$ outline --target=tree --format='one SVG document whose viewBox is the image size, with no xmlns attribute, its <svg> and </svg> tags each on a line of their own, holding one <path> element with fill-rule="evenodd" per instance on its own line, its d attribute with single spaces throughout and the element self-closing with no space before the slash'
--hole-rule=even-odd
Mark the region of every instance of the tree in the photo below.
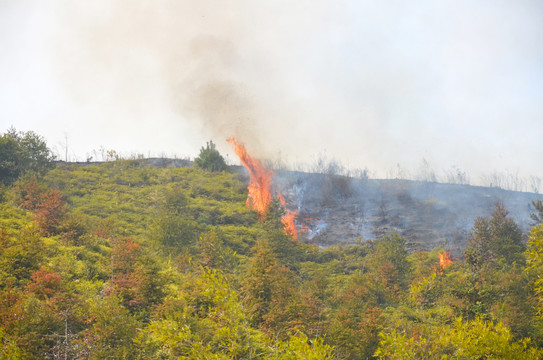
<svg viewBox="0 0 543 360">
<path fill-rule="evenodd" d="M 202 267 L 198 276 L 188 276 L 178 292 L 171 294 L 159 308 L 152 321 L 140 332 L 136 343 L 140 344 L 140 349 L 145 358 L 162 359 L 253 359 L 270 358 L 262 355 L 269 353 L 270 347 L 265 343 L 269 340 L 261 333 L 249 327 L 246 313 L 236 291 L 231 288 L 226 277 L 216 270 Z"/>
<path fill-rule="evenodd" d="M 139 312 L 140 314 L 160 302 L 164 294 L 163 289 L 163 279 L 158 272 L 159 270 L 157 265 L 150 257 L 143 255 L 143 249 L 136 243 L 129 238 L 121 238 L 111 241 L 115 244 L 111 252 L 111 278 L 105 292 L 109 296 L 114 295 L 118 297 L 123 305 L 129 310 L 134 313 Z"/>
<path fill-rule="evenodd" d="M 5 332 L 4 328 L 0 327 L 0 358 L 5 359 L 9 359 L 18 360 L 22 359 L 25 354 L 24 351 L 20 349 L 17 345 Z"/>
<path fill-rule="evenodd" d="M 272 251 L 277 257 L 281 265 L 285 265 L 291 270 L 295 270 L 299 262 L 303 261 L 307 256 L 310 251 L 309 246 L 295 239 L 290 235 L 285 232 L 282 220 L 285 213 L 285 209 L 281 204 L 279 199 L 273 199 L 268 207 L 264 216 L 265 219 L 262 225 L 263 231 L 261 237 L 262 240 L 266 241 Z"/>
<path fill-rule="evenodd" d="M 411 266 L 407 258 L 406 239 L 397 234 L 392 234 L 382 238 L 381 240 L 376 242 L 374 252 L 368 255 L 368 261 L 370 268 L 375 274 L 378 280 L 382 285 L 386 291 L 387 295 L 393 299 L 398 299 L 407 288 L 408 284 L 408 277 L 411 270 Z"/>
<path fill-rule="evenodd" d="M 374 274 L 370 273 L 362 274 L 359 270 L 349 276 L 348 281 L 343 288 L 336 292 L 336 298 L 328 320 L 329 324 L 326 330 L 326 337 L 329 342 L 337 346 L 336 351 L 341 358 L 358 359 L 366 359 L 371 357 L 379 342 L 378 334 L 383 320 L 381 316 L 382 311 L 378 306 L 380 294 L 378 280 Z"/>
<path fill-rule="evenodd" d="M 34 176 L 29 181 L 18 181 L 15 191 L 19 207 L 33 213 L 34 219 L 40 227 L 41 232 L 45 235 L 50 235 L 56 232 L 57 228 L 66 215 L 67 210 L 66 205 L 59 190 L 50 188 L 44 184 L 40 184 Z"/>
<path fill-rule="evenodd" d="M 53 163 L 54 158 L 44 139 L 32 131 L 24 132 L 17 132 L 13 127 L 4 134 L 0 136 L 0 182 L 8 185 L 12 183 L 23 174 L 28 171 L 32 171 L 39 175 L 42 175 L 54 166 Z"/>
<path fill-rule="evenodd" d="M 20 174 L 20 170 L 18 162 L 19 158 L 19 145 L 15 138 L 8 133 L 0 137 L 0 181 L 4 184 L 10 184 L 18 178 Z"/>
<path fill-rule="evenodd" d="M 111 295 L 106 297 L 88 298 L 84 310 L 86 317 L 85 321 L 87 325 L 75 342 L 78 347 L 79 356 L 76 358 L 95 359 L 136 359 L 137 351 L 133 341 L 136 337 L 138 329 L 142 326 L 135 317 L 130 315 L 129 311 L 125 307 L 121 305 L 122 300 L 116 296 Z"/>
<path fill-rule="evenodd" d="M 158 205 L 154 222 L 154 231 L 160 243 L 165 246 L 171 248 L 176 248 L 191 245 L 196 241 L 198 233 L 197 224 L 191 217 L 188 210 L 188 200 L 182 189 L 178 188 L 174 188 L 165 190 L 163 197 Z"/>
<path fill-rule="evenodd" d="M 281 265 L 278 258 L 266 241 L 261 241 L 256 244 L 254 249 L 255 253 L 249 265 L 243 282 L 242 289 L 245 296 L 245 301 L 253 323 L 258 327 L 269 334 L 278 334 L 288 329 L 293 320 L 289 312 L 291 303 L 295 299 L 293 274 L 289 269 Z M 288 335 L 284 332 L 283 336 Z"/>
<path fill-rule="evenodd" d="M 500 201 L 489 219 L 480 217 L 476 219 L 470 236 L 467 240 L 468 246 L 465 252 L 465 257 L 468 263 L 477 268 L 487 263 L 496 263 L 503 259 L 506 263 L 511 264 L 515 261 L 521 261 L 524 248 L 522 241 L 522 232 L 518 225 L 511 219 L 507 218 L 508 212 Z"/>
<path fill-rule="evenodd" d="M 536 200 L 531 203 L 533 207 L 536 212 L 530 214 L 531 219 L 534 221 L 533 225 L 537 225 L 543 223 L 543 200 Z"/>
<path fill-rule="evenodd" d="M 195 160 L 195 165 L 200 168 L 205 170 L 212 171 L 222 171 L 226 169 L 226 164 L 221 154 L 216 150 L 216 146 L 212 141 L 208 141 L 205 148 L 203 146 L 201 149 L 199 155 Z"/>
<path fill-rule="evenodd" d="M 533 286 L 537 298 L 540 317 L 542 317 L 543 311 L 543 224 L 541 224 L 532 228 L 528 241 L 526 253 L 527 259 L 527 270 L 535 275 L 535 278 Z"/>
<path fill-rule="evenodd" d="M 321 360 L 334 359 L 333 352 L 334 348 L 328 345 L 323 343 L 322 339 L 311 340 L 303 334 L 299 335 L 293 336 L 287 341 L 279 343 L 278 350 L 270 359 L 293 360 L 301 359 L 316 360 Z"/>
<path fill-rule="evenodd" d="M 395 331 L 380 334 L 381 340 L 379 349 L 375 352 L 374 356 L 380 359 L 472 359 L 540 359 L 543 354 L 541 350 L 530 346 L 530 339 L 526 338 L 519 341 L 515 341 L 509 329 L 501 323 L 496 324 L 479 318 L 469 321 L 464 321 L 460 318 L 456 318 L 452 325 L 442 325 L 438 331 L 428 331 L 421 335 L 409 336 L 404 332 Z"/>
</svg>

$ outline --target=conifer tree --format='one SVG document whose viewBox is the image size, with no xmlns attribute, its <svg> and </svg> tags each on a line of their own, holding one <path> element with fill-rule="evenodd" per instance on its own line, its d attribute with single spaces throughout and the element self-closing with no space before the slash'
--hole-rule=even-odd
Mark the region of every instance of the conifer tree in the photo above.
<svg viewBox="0 0 543 360">
<path fill-rule="evenodd" d="M 199 155 L 195 160 L 195 165 L 200 168 L 210 171 L 222 171 L 226 169 L 226 164 L 223 157 L 216 148 L 215 144 L 211 141 L 208 141 L 205 148 L 203 146 L 201 149 Z"/>
</svg>

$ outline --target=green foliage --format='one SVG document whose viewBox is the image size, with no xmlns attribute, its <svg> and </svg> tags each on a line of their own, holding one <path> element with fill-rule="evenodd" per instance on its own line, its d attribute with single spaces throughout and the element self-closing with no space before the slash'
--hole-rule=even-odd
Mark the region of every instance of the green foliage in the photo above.
<svg viewBox="0 0 543 360">
<path fill-rule="evenodd" d="M 527 271 L 531 274 L 533 274 L 533 286 L 538 303 L 539 315 L 541 319 L 543 312 L 543 224 L 540 224 L 532 228 L 528 242 L 526 253 L 527 259 Z"/>
<path fill-rule="evenodd" d="M 297 270 L 297 264 L 305 260 L 314 253 L 313 248 L 294 239 L 289 235 L 285 233 L 282 221 L 285 210 L 278 199 L 274 199 L 269 206 L 265 215 L 265 219 L 262 228 L 259 239 L 266 242 L 281 263 L 292 270 Z"/>
<path fill-rule="evenodd" d="M 225 246 L 224 239 L 224 233 L 219 229 L 211 229 L 201 235 L 198 244 L 200 261 L 201 265 L 211 268 L 223 269 L 225 271 L 232 270 L 236 260 L 236 253 L 229 247 Z"/>
<path fill-rule="evenodd" d="M 406 333 L 394 330 L 389 333 L 382 333 L 379 348 L 374 355 L 380 359 L 512 359 L 540 359 L 543 355 L 542 351 L 530 346 L 529 339 L 514 341 L 510 330 L 501 323 L 494 324 L 479 318 L 466 322 L 457 317 L 451 325 L 443 326 L 437 331 L 428 331 L 423 334 L 409 337 Z"/>
<path fill-rule="evenodd" d="M 163 199 L 158 207 L 153 228 L 157 238 L 160 243 L 167 247 L 176 248 L 192 245 L 196 240 L 199 232 L 198 225 L 192 218 L 187 208 L 187 200 L 183 192 L 178 189 L 166 191 Z"/>
<path fill-rule="evenodd" d="M 465 252 L 466 261 L 477 269 L 487 264 L 496 264 L 503 260 L 506 264 L 511 264 L 516 261 L 523 261 L 522 253 L 525 249 L 522 240 L 522 232 L 516 223 L 512 219 L 507 218 L 508 212 L 501 203 L 498 203 L 490 219 L 480 217 L 476 219 L 471 235 L 468 239 L 468 247 Z"/>
<path fill-rule="evenodd" d="M 308 337 L 302 334 L 303 335 L 293 336 L 287 341 L 279 344 L 277 352 L 269 359 L 294 360 L 302 359 L 307 360 L 324 360 L 333 359 L 333 347 L 323 343 L 321 339 L 310 340 Z"/>
<path fill-rule="evenodd" d="M 534 213 L 530 214 L 530 216 L 533 221 L 533 225 L 537 225 L 543 223 L 543 200 L 535 200 L 537 201 L 532 201 L 531 205 L 535 211 Z"/>
<path fill-rule="evenodd" d="M 33 224 L 27 223 L 24 228 L 15 231 L 4 233 L 2 237 L 2 246 L 0 249 L 0 286 L 3 287 L 10 285 L 14 285 L 20 287 L 24 286 L 30 279 L 30 275 L 40 267 L 44 257 L 44 245 L 39 232 Z"/>
<path fill-rule="evenodd" d="M 259 221 L 245 205 L 247 194 L 245 185 L 239 181 L 239 175 L 223 172 L 210 174 L 190 167 L 184 168 L 152 168 L 135 160 L 110 162 L 99 165 L 77 166 L 60 166 L 49 172 L 46 178 L 49 185 L 60 190 L 65 200 L 80 213 L 89 216 L 90 231 L 106 231 L 110 235 L 161 238 L 173 244 L 179 242 L 189 244 L 196 242 L 200 231 L 206 231 L 208 226 L 217 226 L 224 230 L 226 243 L 236 244 L 236 251 L 247 251 L 250 247 L 245 244 L 246 241 L 253 242 L 255 229 L 246 229 Z M 191 230 L 188 237 L 183 237 L 176 232 L 176 228 Z M 174 218 L 177 211 L 181 213 L 181 218 Z M 162 221 L 160 217 L 163 212 L 167 217 Z M 163 230 L 162 234 L 157 233 L 157 226 Z M 174 201 L 181 201 L 176 206 Z"/>
<path fill-rule="evenodd" d="M 24 356 L 26 356 L 25 352 L 20 349 L 14 341 L 10 337 L 5 334 L 5 329 L 0 327 L 0 359 L 4 359 L 19 360 L 23 359 Z"/>
<path fill-rule="evenodd" d="M 438 251 L 408 253 L 405 239 L 396 234 L 346 247 L 338 245 L 322 250 L 296 240 L 284 232 L 281 220 L 284 210 L 278 201 L 272 204 L 263 223 L 246 205 L 247 191 L 242 176 L 228 172 L 208 172 L 194 167 L 180 168 L 153 168 L 138 160 L 124 161 L 117 160 L 98 165 L 61 165 L 48 172 L 44 178 L 22 177 L 10 186 L 4 186 L 0 216 L 0 358 L 167 359 L 367 359 L 376 354 L 382 358 L 538 358 L 543 341 L 543 326 L 537 310 L 542 311 L 543 228 L 534 227 L 524 256 L 516 226 L 499 207 L 491 219 L 476 221 L 470 246 L 477 255 L 444 268 L 438 266 Z"/>
<path fill-rule="evenodd" d="M 212 141 L 206 142 L 206 148 L 202 147 L 200 151 L 199 156 L 195 159 L 194 164 L 198 167 L 205 170 L 212 171 L 224 171 L 227 167 L 223 157 L 216 149 L 215 145 Z"/>
<path fill-rule="evenodd" d="M 364 274 L 357 272 L 350 275 L 345 285 L 338 289 L 334 303 L 331 309 L 331 314 L 327 330 L 327 340 L 338 347 L 336 351 L 343 357 L 351 359 L 364 359 L 371 356 L 378 344 L 378 327 L 381 320 L 382 310 L 379 306 L 383 294 L 379 283 L 374 280 L 374 274 Z"/>
<path fill-rule="evenodd" d="M 133 342 L 136 337 L 138 329 L 141 325 L 134 316 L 132 316 L 126 308 L 122 306 L 122 300 L 115 296 L 107 296 L 103 298 L 92 298 L 87 300 L 86 306 L 84 311 L 85 321 L 89 324 L 74 340 L 74 345 L 76 345 L 79 351 L 79 357 L 89 359 L 136 359 L 138 351 Z"/>
<path fill-rule="evenodd" d="M 266 347 L 267 339 L 260 333 L 249 327 L 244 310 L 236 292 L 231 289 L 226 278 L 217 271 L 202 267 L 202 273 L 184 284 L 181 289 L 166 299 L 158 317 L 154 320 L 140 333 L 137 341 L 148 358 L 176 359 L 251 358 L 263 358 L 268 351 Z"/>
<path fill-rule="evenodd" d="M 31 131 L 25 132 L 18 132 L 12 128 L 0 136 L 0 183 L 7 184 L 11 184 L 27 171 L 42 175 L 52 168 L 54 158 L 45 141 L 42 137 Z"/>
<path fill-rule="evenodd" d="M 369 265 L 375 273 L 379 277 L 379 281 L 392 296 L 391 300 L 398 299 L 407 288 L 408 284 L 409 274 L 411 270 L 411 266 L 407 258 L 406 240 L 397 234 L 392 234 L 385 237 L 376 243 L 374 252 L 371 257 Z"/>
</svg>

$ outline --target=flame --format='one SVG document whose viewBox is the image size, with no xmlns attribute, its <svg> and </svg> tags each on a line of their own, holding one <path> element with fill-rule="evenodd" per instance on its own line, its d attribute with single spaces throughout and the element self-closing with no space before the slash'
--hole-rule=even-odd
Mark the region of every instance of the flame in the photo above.
<svg viewBox="0 0 543 360">
<path fill-rule="evenodd" d="M 248 153 L 244 145 L 237 142 L 235 138 L 231 137 L 226 140 L 234 147 L 234 150 L 244 166 L 249 172 L 250 180 L 248 190 L 247 206 L 259 212 L 263 221 L 265 213 L 272 200 L 271 183 L 273 175 L 273 171 L 264 167 L 260 161 L 251 157 Z M 290 235 L 297 239 L 298 233 L 295 221 L 298 211 L 287 211 L 281 220 L 283 224 L 286 233 Z M 284 207 L 286 203 L 283 196 L 279 193 L 278 198 Z"/>
<path fill-rule="evenodd" d="M 250 177 L 250 182 L 248 188 L 247 206 L 257 211 L 263 217 L 270 203 L 272 198 L 270 189 L 273 171 L 265 168 L 260 161 L 251 157 L 243 144 L 240 144 L 232 137 L 226 140 L 234 147 L 235 152 L 244 166 L 249 171 Z"/>
<path fill-rule="evenodd" d="M 286 210 L 285 214 L 282 218 L 282 222 L 286 233 L 290 235 L 294 238 L 298 238 L 298 232 L 295 220 L 298 215 L 298 211 L 292 211 Z M 278 196 L 281 203 L 284 207 L 286 206 L 286 202 L 284 198 L 280 193 Z"/>
<path fill-rule="evenodd" d="M 453 261 L 451 257 L 451 253 L 450 251 L 448 252 L 444 251 L 438 254 L 439 258 L 439 263 L 440 267 L 444 269 L 445 268 L 452 264 Z"/>
</svg>

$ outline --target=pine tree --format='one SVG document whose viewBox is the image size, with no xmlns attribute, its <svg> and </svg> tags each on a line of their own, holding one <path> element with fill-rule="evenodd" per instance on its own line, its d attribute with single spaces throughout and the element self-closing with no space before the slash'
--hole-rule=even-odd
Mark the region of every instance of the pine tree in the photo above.
<svg viewBox="0 0 543 360">
<path fill-rule="evenodd" d="M 201 149 L 199 155 L 195 160 L 195 165 L 200 168 L 210 171 L 222 171 L 226 169 L 226 164 L 223 157 L 216 149 L 215 144 L 211 141 L 207 142 L 205 149 L 203 146 Z"/>
</svg>

